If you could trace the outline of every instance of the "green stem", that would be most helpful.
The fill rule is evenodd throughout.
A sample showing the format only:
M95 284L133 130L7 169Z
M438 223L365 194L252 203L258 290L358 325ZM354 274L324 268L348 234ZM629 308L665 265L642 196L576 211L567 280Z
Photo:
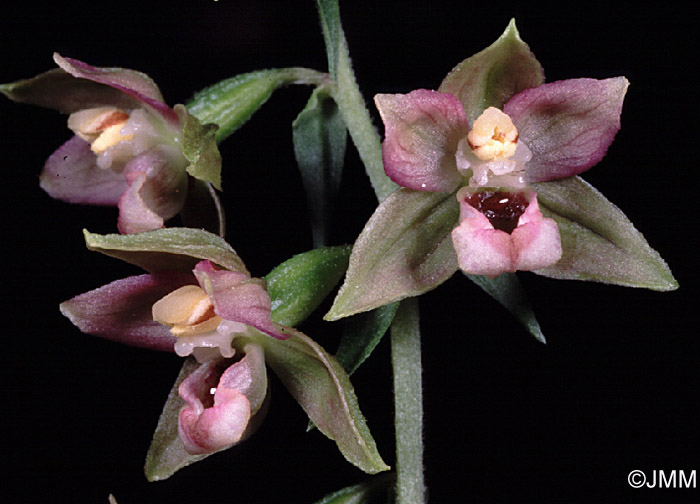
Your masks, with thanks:
M421 504L425 502L425 490L423 472L423 451L422 428L423 409L422 400L422 372L418 304L417 298L412 298L401 302L391 328L391 345L394 385L397 485L396 483L396 504Z
M421 504L425 502L424 495L422 424L423 412L422 402L421 359L418 302L413 298L401 302L391 326L391 341L394 382L396 455L397 478L396 499L397 504ZM382 160L381 140L374 126L355 78L346 41L340 21L339 9L337 0L316 0L324 36L329 63L329 72L336 85L331 91L366 170L377 198L380 202L399 187L385 175Z

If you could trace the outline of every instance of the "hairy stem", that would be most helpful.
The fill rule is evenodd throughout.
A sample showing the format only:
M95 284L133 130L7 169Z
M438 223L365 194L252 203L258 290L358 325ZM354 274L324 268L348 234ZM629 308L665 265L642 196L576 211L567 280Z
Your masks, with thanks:
M396 437L396 467L397 473L396 500L397 504L424 504L425 490L423 472L423 446L422 433L423 423L422 386L422 372L418 304L416 297L401 302L391 328L391 348L394 379L395 423Z

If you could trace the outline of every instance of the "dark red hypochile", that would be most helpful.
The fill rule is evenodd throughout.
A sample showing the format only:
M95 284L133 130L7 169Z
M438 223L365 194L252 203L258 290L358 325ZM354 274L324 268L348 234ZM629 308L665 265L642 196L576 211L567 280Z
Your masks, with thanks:
M510 234L517 226L518 220L528 206L526 195L520 192L492 191L478 191L465 198L465 201L474 208L486 216L495 229L501 230Z

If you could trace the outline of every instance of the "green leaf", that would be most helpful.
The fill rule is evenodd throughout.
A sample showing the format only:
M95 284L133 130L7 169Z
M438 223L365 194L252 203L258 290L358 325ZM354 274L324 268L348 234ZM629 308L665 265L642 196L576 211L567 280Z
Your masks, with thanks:
M372 474L390 469L378 453L375 442L360 411L354 391L347 374L340 364L319 345L302 333L289 328L291 337L285 340L280 340L263 335L256 341L264 347L266 361L307 414L309 418L323 434L335 441L340 451L347 460L365 472Z
M204 124L216 124L219 128L216 132L216 141L220 143L244 124L270 97L274 91L288 84L305 84L318 85L327 81L327 76L317 71L303 68L284 68L263 70L242 74L223 80L196 93L191 101L187 103L187 107L191 114Z
M525 89L536 87L544 83L543 69L530 50L527 44L522 41L514 22L512 19L504 33L489 47L459 63L446 77L441 84L438 91L456 96L464 106L471 124L487 107L492 106L502 109L503 105L514 95Z
M336 80L337 74L337 64L339 56L338 51L341 41L344 36L341 32L339 9L338 0L317 0L317 7L322 28L327 55L329 72L333 80Z
M325 245L334 203L339 190L347 140L347 129L335 103L331 97L327 87L319 87L314 90L309 101L292 125L294 150L307 197L309 207L314 246L319 247Z
M503 273L493 279L480 275L476 275L466 274L466 276L503 306L541 343L546 343L545 338L536 319L534 312L522 286L515 273Z
M204 125L182 105L176 105L174 109L178 117L181 129L181 136L180 140L183 154L190 164L185 168L191 176L197 179L211 184L221 191L221 156L219 152L215 136L218 127L212 123Z
M87 248L125 261L140 267L151 273L170 270L190 270L201 260L209 260L225 269L248 273L245 265L232 247L219 236L202 230L186 228L167 228L135 234L122 235L118 234L99 235L84 231Z
M351 376L369 356L387 331L393 320L398 307L398 303L392 303L365 313L361 313L349 318L343 332L337 353L336 358Z
M350 246L338 246L316 249L294 256L273 269L265 278L267 285L267 290L272 302L272 319L276 322L290 326L296 326L308 317L318 306L338 283L343 276L347 268L350 252Z
M452 243L451 232L458 222L459 206L454 194L424 192L401 188L383 201L369 220L354 245L345 281L325 319L335 320L426 292L436 287L449 278L458 268L456 256Z
M186 402L178 395L178 389L183 380L194 371L199 365L194 358L190 357L184 361L182 368L169 393L151 442L146 458L144 470L148 481L159 481L167 478L183 467L203 459L209 455L192 455L187 453L179 437L178 430L178 422L179 412Z
M323 30L331 75L337 85L331 91L355 146L365 167L375 193L380 201L399 187L386 176L382 162L381 141L372 121L356 81L351 62L348 47L340 21L337 0L317 0L317 6Z
M543 214L556 220L560 230L563 252L562 258L552 266L535 272L544 276L561 279L587 280L633 287L641 287L662 291L675 290L678 285L668 266L658 253L648 245L642 234L636 229L623 212L592 186L579 177L570 177L554 181L533 184L538 194L538 200Z
M365 482L355 485L347 487L328 495L319 500L314 504L369 504L372 502L387 502L387 493L395 479L393 474L386 474Z

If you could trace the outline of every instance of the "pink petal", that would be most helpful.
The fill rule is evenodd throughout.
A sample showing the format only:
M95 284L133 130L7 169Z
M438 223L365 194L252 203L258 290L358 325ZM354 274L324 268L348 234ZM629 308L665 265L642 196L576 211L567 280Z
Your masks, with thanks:
M178 390L181 397L187 404L180 412L178 429L182 441L189 454L204 454L227 448L247 437L251 417L259 411L264 401L267 391L267 378L263 351L258 345L250 344L245 347L245 356L221 373L225 360L213 360L204 363L182 382Z
M180 272L169 272L165 273L140 275L118 280L99 288L77 296L60 305L61 313L83 332L128 345L163 351L173 351L175 339L168 327L153 321L151 312L152 306L156 301L178 288L195 282L193 275Z
M95 154L91 150L89 144L75 135L51 155L46 162L40 180L41 187L53 198L72 203L116 206L120 198L127 188L127 183L123 176L110 170L104 170L97 167Z
M94 67L76 59L62 57L59 53L54 53L54 60L59 67L75 77L85 79L112 87L119 90L143 103L156 111L165 119L174 125L178 124L178 118L174 111L164 103L160 91L152 79L145 74L132 70L120 68L102 68Z
M134 158L125 166L123 174L128 185L118 204L119 208L118 228L123 234L135 233L162 228L165 220L173 217L179 212L183 205L186 197L188 179L185 171L170 165L168 157L161 149L155 148Z
M510 236L506 232L494 229L486 217L481 213L464 202L460 199L461 208L460 223L452 232L452 237L460 269L467 273L494 277L503 272L514 271L511 250L511 243Z
M520 137L533 153L533 159L526 165L528 183L550 180L579 174L597 163L602 159L620 127L620 115L628 81L623 77L602 80L588 79L574 79L555 82L523 91L506 103L504 110L512 119L519 131Z
M535 192L530 192L528 199L528 206L519 219L517 227L510 233L496 229L483 214L470 205L464 198L474 189L465 187L456 194L460 203L460 223L451 233L460 269L469 274L485 275L493 278L501 273L520 270L524 271L542 268L553 264L561 257L562 249L557 225L552 219L544 218L539 209Z
M539 208L536 196L533 194L527 209L520 219L518 225L511 234L514 255L513 260L515 270L529 271L539 269L554 264L561 258L562 250L560 236L557 224L553 219L543 217Z
M194 272L201 286L212 299L216 313L226 320L244 323L278 339L285 339L289 337L280 327L271 321L271 302L263 280L251 277L246 273L216 269L210 261L201 261L195 268Z
M402 186L417 190L440 192L450 192L458 186L462 178L457 170L456 161L457 144L468 132L469 126L466 114L460 101L452 95L429 90L419 89L407 94L380 94L375 96L375 102L385 126L385 139L383 145L383 160L386 173L390 178Z

